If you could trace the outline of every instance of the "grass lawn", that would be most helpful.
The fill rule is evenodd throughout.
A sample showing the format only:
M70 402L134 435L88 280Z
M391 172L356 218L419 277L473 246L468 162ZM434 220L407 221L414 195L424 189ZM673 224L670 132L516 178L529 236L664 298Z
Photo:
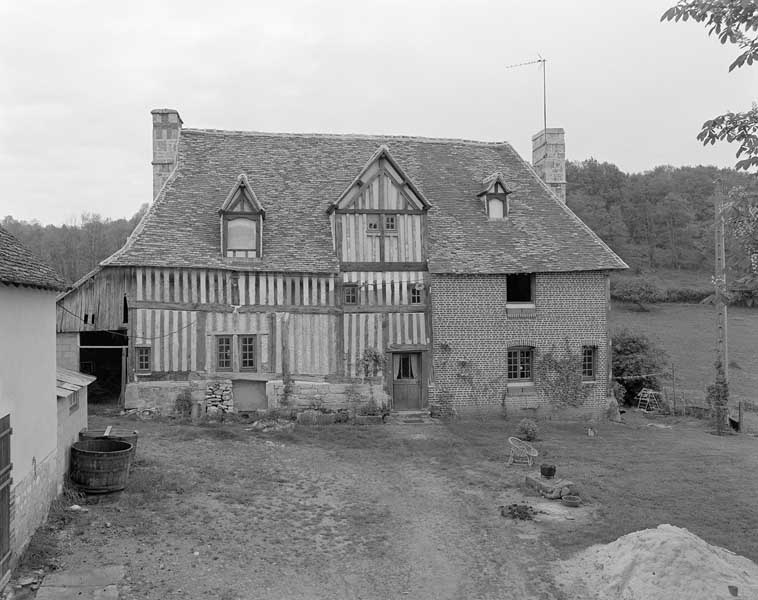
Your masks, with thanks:
M705 388L713 380L716 342L716 317L714 307L708 305L672 304L651 305L648 312L641 312L631 306L615 302L611 312L611 328L616 329L624 327L642 331L666 350L675 369L677 393L683 392L692 400L703 400L705 393ZM732 400L740 399L758 408L758 309L738 307L728 307L729 368L730 392Z
M626 425L600 424L598 437L588 438L581 423L540 422L539 459L556 463L559 475L576 481L589 508L574 520L543 518L535 522L503 519L498 506L523 500L536 506L547 501L531 493L522 482L527 466L505 466L507 438L516 431L518 419L472 419L443 424L398 424L359 428L344 424L277 434L259 434L238 423L195 426L162 420L140 422L126 417L91 417L91 427L107 425L139 429L138 458L126 491L89 505L89 513L55 512L39 539L49 547L42 554L33 542L30 556L50 561L52 539L59 566L74 568L117 563L128 567L121 599L214 598L233 600L252 598L566 598L548 572L550 562L592 544L608 542L628 532L667 523L685 527L707 540L758 561L758 516L753 505L758 492L758 438L745 435L719 438L705 432L702 421L650 419L628 412ZM668 424L672 428L650 427L649 423ZM27 569L43 566L30 560Z

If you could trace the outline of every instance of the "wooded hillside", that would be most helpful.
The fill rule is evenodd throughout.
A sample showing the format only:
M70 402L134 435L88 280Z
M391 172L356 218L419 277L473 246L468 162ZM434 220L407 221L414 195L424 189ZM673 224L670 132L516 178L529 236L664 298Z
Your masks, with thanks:
M79 223L58 226L52 225L44 226L37 222L16 221L12 216L5 216L0 224L46 262L54 268L72 283L91 270L100 262L122 246L148 208L146 202L131 218L114 220L106 219L95 213L83 214Z
M713 167L680 167L660 166L644 173L626 174L610 163L590 160L567 163L567 204L635 270L667 268L712 271L714 251L714 194L719 192L720 180L728 187L742 186L758 193L758 180L754 175ZM749 270L749 259L727 232L727 253L734 273L743 273Z

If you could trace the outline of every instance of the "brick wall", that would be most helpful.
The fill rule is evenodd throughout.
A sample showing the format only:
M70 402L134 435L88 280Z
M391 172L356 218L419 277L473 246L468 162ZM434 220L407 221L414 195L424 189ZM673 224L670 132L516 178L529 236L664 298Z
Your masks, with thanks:
M498 406L504 399L507 407L539 407L547 403L540 390L538 381L533 387L520 389L507 386L507 347L512 346L533 346L536 351L563 350L567 338L572 350L578 352L584 344L597 347L596 379L591 396L584 404L587 409L601 409L606 406L608 346L606 274L598 272L536 274L535 313L509 319L506 309L506 277L502 275L432 275L432 312L434 339L434 388L431 395L433 402L438 402L444 393L456 407Z

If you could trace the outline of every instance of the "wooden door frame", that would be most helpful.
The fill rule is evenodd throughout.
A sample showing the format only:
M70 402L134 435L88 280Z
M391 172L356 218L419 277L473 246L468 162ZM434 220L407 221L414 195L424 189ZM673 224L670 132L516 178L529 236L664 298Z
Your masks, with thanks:
M390 344L385 351L385 373L389 373L389 377L385 376L385 391L392 401L392 410L395 410L394 405L394 397L393 384L394 380L393 363L393 355L397 353L418 353L420 356L421 377L419 378L420 382L421 400L419 410L424 410L428 408L428 379L431 367L431 353L427 345L411 344Z

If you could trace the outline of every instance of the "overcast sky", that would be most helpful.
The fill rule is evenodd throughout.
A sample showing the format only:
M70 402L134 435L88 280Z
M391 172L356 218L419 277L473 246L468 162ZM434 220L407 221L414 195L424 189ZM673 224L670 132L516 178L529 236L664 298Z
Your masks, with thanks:
M659 23L660 14L675 0L598 0L373 2L208 1L68 1L0 0L0 215L55 224L75 221L85 211L113 218L131 216L143 202L151 201L151 108L178 108L186 127L291 132L378 133L509 141L530 161L530 136L542 127L542 73L537 65L506 69L507 65L547 57L548 126L565 127L569 161L591 157L615 163L624 171L642 171L660 164L733 166L736 147L725 144L702 149L695 137L703 120L724 111L746 109L758 95L758 67L727 73L736 49L722 46L695 23Z

